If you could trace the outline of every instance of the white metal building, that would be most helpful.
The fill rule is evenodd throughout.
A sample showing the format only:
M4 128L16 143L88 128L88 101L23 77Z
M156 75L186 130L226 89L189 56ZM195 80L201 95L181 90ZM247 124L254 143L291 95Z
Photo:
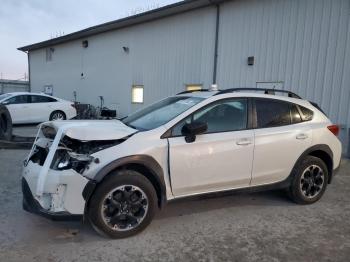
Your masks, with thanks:
M346 145L350 120L350 0L188 0L149 12L89 28L81 31L18 49L29 53L30 85L32 91L43 91L48 87L52 87L54 95L69 99L74 99L74 91L78 101L98 105L100 96L104 97L106 106L117 109L119 115L123 116L145 105L188 88L207 88L213 83L217 83L220 89L236 87L251 87L274 86L296 92L301 96L318 103L334 122L343 125L342 138Z

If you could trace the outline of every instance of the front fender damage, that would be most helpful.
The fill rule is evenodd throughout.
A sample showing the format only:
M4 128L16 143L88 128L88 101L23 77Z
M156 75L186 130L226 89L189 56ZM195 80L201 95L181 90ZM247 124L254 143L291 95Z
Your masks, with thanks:
M66 134L72 133L72 127L75 131L83 124L71 122L59 125L52 122L42 124L40 128L32 149L28 157L24 163L23 177L27 182L35 200L39 202L41 207L49 212L63 212L67 211L74 214L81 214L84 209L84 200L82 194L83 189L89 180L86 174L89 170L90 163L98 164L100 160L92 155L95 153L122 143L136 132L132 132L125 136L121 137L115 136L113 140L110 135L108 139L88 140L83 140L71 137ZM83 137L87 137L86 131ZM118 135L125 134L125 131Z

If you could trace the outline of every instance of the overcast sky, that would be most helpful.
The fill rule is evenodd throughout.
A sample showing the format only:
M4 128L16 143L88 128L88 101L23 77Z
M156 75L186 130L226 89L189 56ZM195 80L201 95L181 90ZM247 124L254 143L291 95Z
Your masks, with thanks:
M114 20L150 9L152 9L180 1L178 0L73 0L0 0L0 78L9 79L22 79L27 71L27 54L17 50L18 47L46 40L59 35L69 33L102 23Z

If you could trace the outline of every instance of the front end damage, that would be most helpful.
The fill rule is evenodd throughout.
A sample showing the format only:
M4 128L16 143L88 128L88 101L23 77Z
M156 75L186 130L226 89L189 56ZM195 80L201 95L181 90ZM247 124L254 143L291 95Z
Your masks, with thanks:
M22 183L23 199L23 208L27 211L38 214L51 219L57 220L80 219L84 213L85 203L82 193L86 185L93 175L89 174L90 165L99 165L100 159L93 156L95 153L117 145L126 140L135 131L126 129L121 122L115 122L111 129L112 133L101 135L104 131L98 132L98 125L105 130L111 123L107 122L104 126L100 121L86 123L77 121L63 121L61 122L49 122L41 125L31 151L28 157L24 162ZM116 124L125 129L116 131ZM93 131L88 134L87 130Z

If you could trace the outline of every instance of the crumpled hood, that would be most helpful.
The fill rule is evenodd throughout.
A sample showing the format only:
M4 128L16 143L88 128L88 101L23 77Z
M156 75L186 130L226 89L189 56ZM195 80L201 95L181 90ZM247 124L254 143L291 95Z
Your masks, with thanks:
M59 121L47 122L42 125L47 126L54 128L57 132L60 130L66 135L71 138L83 141L88 141L95 140L93 141L107 140L111 140L122 139L139 131L127 126L119 120L71 120L69 121Z

